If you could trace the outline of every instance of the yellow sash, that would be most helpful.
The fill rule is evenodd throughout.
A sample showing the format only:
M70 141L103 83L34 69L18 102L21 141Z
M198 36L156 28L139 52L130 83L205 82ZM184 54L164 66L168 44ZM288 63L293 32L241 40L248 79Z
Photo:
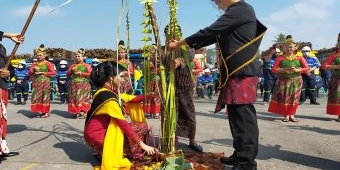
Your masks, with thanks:
M131 166L131 162L126 158L125 159L123 155L124 141L124 135L122 131L118 125L111 118L105 137L103 150L101 166L95 166L94 169L97 170L129 170ZM108 115L112 117L112 118L116 118L121 120L125 120L125 117L123 116L121 108L115 99L111 99L113 100L109 100L105 103L99 108L95 111L94 115ZM94 96L94 99L100 91L107 90L103 88L98 90Z
M144 114L143 105L140 103L136 103L128 102L132 100L136 97L135 95L131 95L124 93L122 93L121 96L121 98L125 103L129 109L130 113L130 118L132 122L138 122L143 123L141 122L146 122L145 116Z

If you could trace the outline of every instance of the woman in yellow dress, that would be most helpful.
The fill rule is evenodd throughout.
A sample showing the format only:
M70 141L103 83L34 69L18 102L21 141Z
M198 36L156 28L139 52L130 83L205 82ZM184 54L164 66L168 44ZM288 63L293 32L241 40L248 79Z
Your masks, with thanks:
M124 156L125 152L124 148L125 138L128 138L132 141L137 144L148 154L155 154L158 150L145 144L138 136L131 126L126 120L124 114L124 110L120 104L118 96L118 84L124 83L124 79L119 75L117 75L117 71L116 64L112 64L111 62L105 62L99 64L91 73L91 81L99 88L93 96L93 101L85 121L84 138L88 145L97 152L101 154L102 158L101 165L94 168L98 170L128 170L131 166L131 162Z

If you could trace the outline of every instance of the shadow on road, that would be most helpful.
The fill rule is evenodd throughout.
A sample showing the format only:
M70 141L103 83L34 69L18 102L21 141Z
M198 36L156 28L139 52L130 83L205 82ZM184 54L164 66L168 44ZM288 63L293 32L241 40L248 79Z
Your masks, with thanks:
M9 124L8 126L7 124L7 133L20 133L18 132L26 131L27 129L26 125L13 124Z
M18 110L17 113L20 114L24 115L25 117L32 118L36 117L38 114L33 113L29 110Z
M333 135L340 135L340 131L336 130L325 129L318 127L306 125L304 126L300 126L288 125L287 127L294 129L301 130L310 131L322 134Z
M76 128L71 125L64 122L53 125L52 129L48 130L41 128L36 128L28 127L25 125L12 124L8 125L8 133L16 133L24 131L28 131L41 133L46 134L38 139L36 139L31 141L31 142L21 146L15 149L17 151L23 150L28 147L32 145L38 145L42 143L50 137L54 137L58 143L53 146L57 148L63 149L65 153L69 156L70 159L77 162L98 164L95 159L92 155L92 151L90 149L85 143L83 136L83 131Z
M98 165L99 163L93 156L92 157L93 153L89 147L85 144L84 143L72 142L61 142L54 145L55 148L59 148L62 149L69 158L70 159L77 162L88 163L92 164L93 165Z
M258 160L268 160L272 158L277 159L284 161L302 165L319 169L327 170L331 170L338 169L340 166L340 162L335 161L324 158L307 155L295 152L283 150L281 150L281 146L277 145L259 145L259 153L257 157ZM218 145L228 147L232 147L232 143L233 143L231 139L216 139L212 140L202 141L202 143L209 144ZM231 152L230 155L232 154Z
M75 115L74 117L74 114L70 114L66 111L57 110L53 110L52 109L51 114L54 114L64 118L70 119L74 119Z

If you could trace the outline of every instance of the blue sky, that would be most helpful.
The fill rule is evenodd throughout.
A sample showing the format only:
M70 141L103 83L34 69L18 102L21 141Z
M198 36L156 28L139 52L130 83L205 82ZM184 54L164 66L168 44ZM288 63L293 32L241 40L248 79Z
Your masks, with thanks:
M116 49L117 29L121 0L75 0L51 14L47 14L57 6L65 2L67 0L41 0L40 6L29 27L26 33L26 41L19 47L18 54L27 53L32 53L33 49L44 43L46 47L55 48L63 48L74 51L81 47L84 48L103 48ZM337 35L340 31L340 21L339 14L340 0L245 0L255 8L258 19L269 28L261 45L260 50L265 50L272 45L275 36L281 33L294 35L293 36L296 41L309 41L313 43L314 49L326 48L333 47L336 43ZM209 25L215 21L223 12L218 10L214 4L209 0L178 0L179 5L178 14L179 22L182 28L184 38ZM35 1L36 0L0 0L1 19L0 30L11 32L20 32ZM138 0L129 0L130 29L131 39L131 48L139 48L143 44L140 40L143 38L141 22L142 20L143 7ZM168 14L168 7L165 0L157 0L160 2L155 3L155 8L159 25L162 31L169 19ZM119 35L119 39L126 40L126 32L125 19L123 18ZM3 43L8 49L9 53L12 49L14 44L8 40L4 40ZM162 37L163 45L164 41Z

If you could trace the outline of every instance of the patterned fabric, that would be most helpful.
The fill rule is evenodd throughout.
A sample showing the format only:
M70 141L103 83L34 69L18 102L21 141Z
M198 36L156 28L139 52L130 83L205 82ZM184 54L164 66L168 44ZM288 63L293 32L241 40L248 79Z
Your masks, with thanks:
M283 115L294 115L298 106L302 88L302 83L303 81L300 73L289 71L291 72L278 73L277 80L273 90L273 94L268 109L269 112L271 112ZM306 60L300 56L294 55L290 57L279 56L276 60L272 69L276 74L279 68L289 68L293 67L301 69L301 73L306 73L309 69Z
M1 99L0 100L4 103L5 107L6 108L4 108L0 106L0 135L1 139L5 139L6 138L7 128L7 117L5 112L4 114L4 109L6 109L8 104L8 91L0 88ZM1 154L1 150L0 151L0 156ZM1 146L0 148L1 149Z
M81 112L88 112L91 106L90 102L91 94L91 86L89 82L77 82L77 80L75 81L72 80L72 81L69 88L69 95L68 112L74 114L78 114Z
M330 80L328 88L329 88L328 98L327 105L327 112L325 113L332 115L340 115L340 75L332 75L332 76Z
M69 97L68 108L68 112L72 114L78 114L81 112L88 112L91 106L90 102L91 94L91 86L87 77L88 77L91 71L91 67L89 65L85 64L75 64L70 67L70 68L67 75L71 75L71 83L69 89ZM76 70L77 72L81 72L81 75L70 74L76 71L73 70Z
M47 61L41 61L31 65L29 72L29 75L32 76L32 89L31 106L31 110L32 112L45 113L49 113L50 109L50 98L51 88L50 77L55 74L54 67L53 69L53 64ZM42 75L37 75L35 74L36 70L34 69L38 68L39 70L37 71L45 73Z
M280 75L279 75L275 85L274 88L272 97L268 110L270 112L277 113L283 115L294 115L298 106L301 92L302 88L302 78L301 76L297 76L293 78L288 76Z
M225 86L222 87L219 96L215 110L215 114L216 113L220 111L224 108L225 108L225 105L244 104L251 104L255 102L256 101L257 85L259 80L258 77L231 77L227 82Z
M132 139L125 136L124 145L124 149L125 155L129 158L136 160L142 159L143 157L143 151L141 147L140 148L139 143L137 143ZM130 124L132 128L137 134L140 139L145 143L147 143L148 131L148 126L146 122L141 123L137 122L131 122Z
M152 75L152 79L149 84L145 85L149 87L146 88L149 89L149 92L153 92L156 94L153 96L146 96L146 98L144 102L144 112L150 114L159 114L161 110L161 101L160 90L158 86L160 86L160 78L158 75L154 74Z
M35 78L33 78L32 83L32 87L31 106L31 110L32 112L45 113L49 113L50 109L50 99L51 89L50 82L49 78L48 78L44 76L39 76Z

